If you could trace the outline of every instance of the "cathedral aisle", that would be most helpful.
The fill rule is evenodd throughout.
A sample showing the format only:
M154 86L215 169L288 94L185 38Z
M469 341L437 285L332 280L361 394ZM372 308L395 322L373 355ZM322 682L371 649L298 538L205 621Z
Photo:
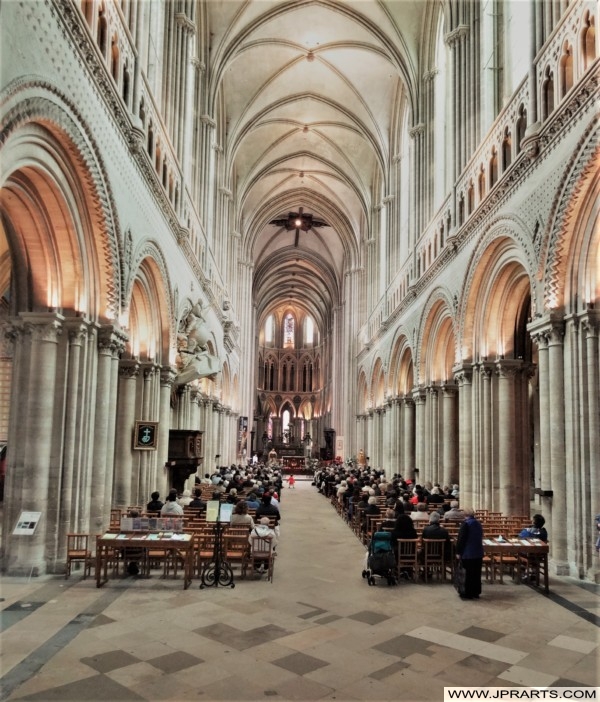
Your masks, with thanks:
M39 580L2 578L2 700L78 701L155 700L366 700L442 700L444 686L600 685L597 668L599 607L598 587L553 577L549 599L519 584L485 586L481 601L462 602L450 584L409 584L368 586L361 576L364 548L322 495L307 481L297 480L295 490L284 489L282 499L282 528L274 582L236 580L236 587L199 589L197 580L184 592L181 580L141 579L112 580L100 590L93 579L47 577Z

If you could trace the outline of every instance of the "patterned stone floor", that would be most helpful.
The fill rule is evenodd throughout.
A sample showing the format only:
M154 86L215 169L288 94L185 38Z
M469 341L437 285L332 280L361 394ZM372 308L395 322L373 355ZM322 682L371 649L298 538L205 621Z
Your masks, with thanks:
M295 490L283 490L282 529L274 580L236 581L236 587L199 589L197 580L184 592L181 580L133 579L110 580L101 590L77 573L68 580L51 577L33 580L6 578L1 579L2 675L0 699L49 701L184 700L216 701L221 700L442 700L444 686L600 686L599 647L600 598L597 586L552 577L549 598L527 587L507 582L486 586L480 601L460 601L450 583L388 585L383 581L370 588L361 576L364 548L325 499L306 481L297 481Z

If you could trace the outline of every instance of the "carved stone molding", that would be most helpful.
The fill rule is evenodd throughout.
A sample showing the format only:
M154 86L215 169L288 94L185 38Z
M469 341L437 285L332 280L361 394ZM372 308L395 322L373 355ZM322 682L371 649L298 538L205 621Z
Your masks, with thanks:
M137 378L139 374L140 370L140 366L139 362L134 359L122 359L119 363L119 377L128 380Z

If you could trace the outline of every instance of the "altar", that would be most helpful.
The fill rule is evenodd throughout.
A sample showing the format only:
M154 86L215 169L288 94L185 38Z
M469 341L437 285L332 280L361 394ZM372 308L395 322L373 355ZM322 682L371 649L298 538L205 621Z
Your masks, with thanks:
M311 468L307 467L304 457L293 455L281 456L282 470L284 473L297 475L302 474L312 475L313 471Z

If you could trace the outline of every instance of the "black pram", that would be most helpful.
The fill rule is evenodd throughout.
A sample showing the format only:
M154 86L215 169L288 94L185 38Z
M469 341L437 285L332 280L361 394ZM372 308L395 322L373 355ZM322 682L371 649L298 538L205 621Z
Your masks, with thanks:
M380 531L374 533L370 542L366 560L366 567L362 573L363 578L366 578L369 585L375 585L375 575L386 579L389 585L394 585L398 582L396 577L397 569L396 562L391 543L390 532L384 532Z

